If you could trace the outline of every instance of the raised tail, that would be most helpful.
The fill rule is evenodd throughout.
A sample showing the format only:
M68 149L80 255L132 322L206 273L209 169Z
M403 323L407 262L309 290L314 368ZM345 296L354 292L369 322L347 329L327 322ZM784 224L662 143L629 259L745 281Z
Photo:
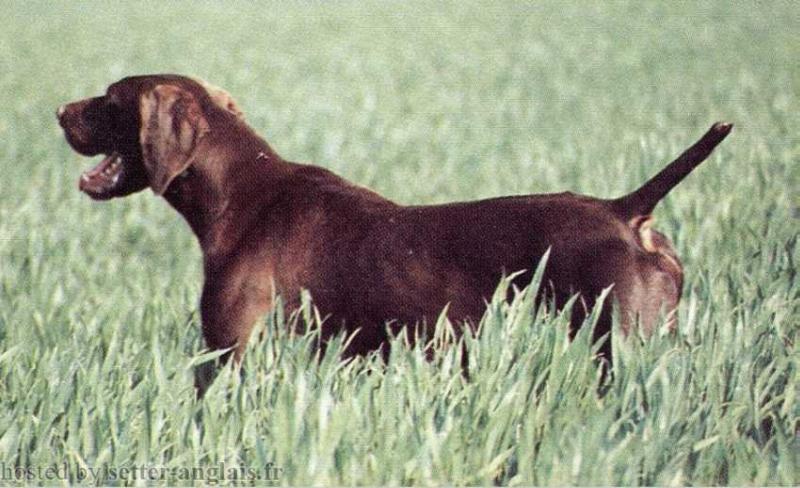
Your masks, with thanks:
M662 199L695 168L707 158L718 144L723 141L734 126L730 123L716 122L702 138L684 152L676 159L637 190L625 196L611 201L614 211L623 218L628 219L639 216L645 216L650 214L658 203Z

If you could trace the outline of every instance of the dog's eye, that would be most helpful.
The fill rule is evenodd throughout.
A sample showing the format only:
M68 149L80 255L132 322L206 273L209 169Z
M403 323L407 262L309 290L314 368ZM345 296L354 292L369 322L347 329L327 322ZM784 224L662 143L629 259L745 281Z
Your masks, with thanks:
M107 106L107 110L109 122L113 125L118 122L119 116L121 112L120 107L115 104L110 104Z
M123 130L122 114L122 110L118 105L114 104L109 104L107 107L107 111L108 121L110 132L113 137L118 137Z

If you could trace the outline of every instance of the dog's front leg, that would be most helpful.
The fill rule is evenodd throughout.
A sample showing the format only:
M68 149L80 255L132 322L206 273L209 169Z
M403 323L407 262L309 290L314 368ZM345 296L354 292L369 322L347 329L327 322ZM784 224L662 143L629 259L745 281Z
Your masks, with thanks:
M235 273L220 276L219 274L207 275L201 299L201 307L202 329L205 342L210 350L231 349L215 361L210 361L200 365L195 370L195 385L198 397L202 397L204 393L213 381L219 368L228 362L232 356L236 365L240 363L255 323L270 309L272 292L253 280Z

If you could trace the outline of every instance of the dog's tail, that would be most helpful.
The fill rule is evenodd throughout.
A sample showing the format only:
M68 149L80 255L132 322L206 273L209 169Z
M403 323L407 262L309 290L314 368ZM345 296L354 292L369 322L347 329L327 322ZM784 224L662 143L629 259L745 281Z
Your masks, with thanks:
M708 157L716 146L725 139L733 127L731 123L716 122L704 136L665 168L638 189L627 195L611 201L612 207L616 213L626 220L637 217L650 215L658 202L662 199L694 169Z

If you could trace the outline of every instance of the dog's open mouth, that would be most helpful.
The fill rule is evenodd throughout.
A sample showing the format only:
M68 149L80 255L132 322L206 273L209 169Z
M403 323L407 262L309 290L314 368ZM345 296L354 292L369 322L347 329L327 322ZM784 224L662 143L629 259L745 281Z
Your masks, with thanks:
M98 200L103 200L112 198L115 194L114 190L119 187L123 176L123 156L116 152L113 152L107 156L97 165L91 169L82 173L79 182L79 189L87 194L92 198Z

